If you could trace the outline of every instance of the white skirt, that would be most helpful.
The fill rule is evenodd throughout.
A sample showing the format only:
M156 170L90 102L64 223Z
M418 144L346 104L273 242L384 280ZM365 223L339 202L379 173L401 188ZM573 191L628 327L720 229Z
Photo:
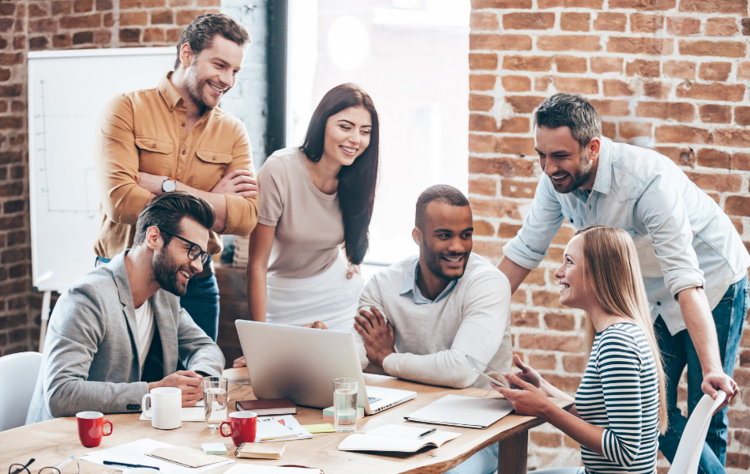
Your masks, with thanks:
M345 332L351 332L357 310L359 298L365 282L361 276L355 273L351 279L347 279L348 264L346 258L341 254L335 263L323 273L309 278L288 278L271 275L267 275L267 298L266 321L270 323L300 326L318 321L325 323L329 330Z

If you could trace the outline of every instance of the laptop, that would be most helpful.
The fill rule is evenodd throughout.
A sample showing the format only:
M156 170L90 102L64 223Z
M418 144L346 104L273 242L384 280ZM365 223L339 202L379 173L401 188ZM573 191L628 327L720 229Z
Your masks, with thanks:
M236 326L255 396L260 399L287 398L297 405L324 409L333 405L333 393L332 382L334 378L349 377L358 380L358 406L363 408L368 416L415 398L416 392L365 385L353 334L341 332L240 320L236 320Z

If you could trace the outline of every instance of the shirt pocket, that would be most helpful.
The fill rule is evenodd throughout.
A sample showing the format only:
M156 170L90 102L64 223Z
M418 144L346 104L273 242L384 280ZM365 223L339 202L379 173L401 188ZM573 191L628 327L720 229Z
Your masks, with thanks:
M192 187L206 191L210 191L222 178L228 165L232 160L232 155L228 153L209 150L197 150L196 155L198 159L195 169L195 173L192 180Z
M172 142L153 138L143 137L136 137L135 144L139 151L139 172L143 172L161 176L170 176L174 161L174 146Z

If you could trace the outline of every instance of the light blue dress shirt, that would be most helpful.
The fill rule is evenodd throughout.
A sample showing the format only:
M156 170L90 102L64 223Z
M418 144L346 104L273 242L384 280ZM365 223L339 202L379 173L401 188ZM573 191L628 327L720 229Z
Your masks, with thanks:
M577 229L596 224L616 227L627 231L635 241L653 320L660 314L673 335L686 328L676 296L681 290L694 287L704 287L711 309L716 306L729 286L743 278L750 263L750 256L730 220L713 199L701 190L668 158L654 151L601 138L601 148L597 173L592 191L578 189L566 194L556 193L548 175L542 174L529 212L520 231L503 249L504 255L517 264L528 269L535 269L545 256L549 245L565 218Z
M446 287L434 300L430 300L423 296L417 285L417 279L419 268L419 257L417 256L406 277L399 293L401 296L407 295L411 292L414 303L419 305L424 304L436 303L449 295L456 285L457 280L451 280Z

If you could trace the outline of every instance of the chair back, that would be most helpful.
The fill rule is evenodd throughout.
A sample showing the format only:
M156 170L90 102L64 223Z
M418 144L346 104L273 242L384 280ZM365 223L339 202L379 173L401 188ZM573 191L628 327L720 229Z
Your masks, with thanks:
M699 462L702 452L702 447L706 437L712 415L720 405L724 402L726 395L724 391L718 391L717 397L714 401L709 395L704 394L700 401L693 411L687 423L683 433L671 467L668 474L696 474L698 470Z
M24 425L37 380L42 361L42 354L37 352L23 352L0 357L0 407L0 432L9 429Z

